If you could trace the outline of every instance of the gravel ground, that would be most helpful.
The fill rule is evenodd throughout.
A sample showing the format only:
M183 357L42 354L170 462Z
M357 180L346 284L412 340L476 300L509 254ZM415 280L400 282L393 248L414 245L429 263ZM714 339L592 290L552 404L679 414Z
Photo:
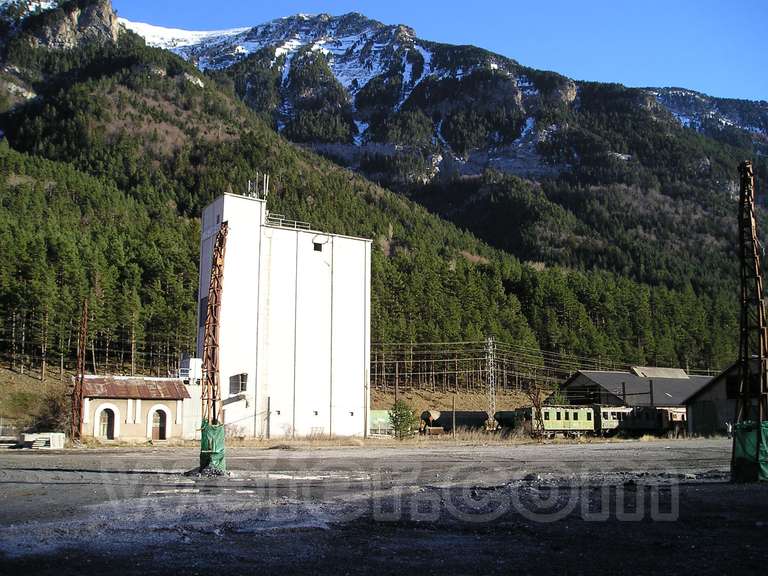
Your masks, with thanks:
M736 485L728 483L729 440L684 440L642 442L532 445L364 447L278 450L235 448L228 450L229 477L209 479L183 475L196 464L197 451L186 447L40 452L7 450L0 452L0 574L162 574L181 571L191 574L281 573L398 574L414 571L439 574L513 573L650 574L682 567L701 574L765 573L765 542L768 535L768 485Z

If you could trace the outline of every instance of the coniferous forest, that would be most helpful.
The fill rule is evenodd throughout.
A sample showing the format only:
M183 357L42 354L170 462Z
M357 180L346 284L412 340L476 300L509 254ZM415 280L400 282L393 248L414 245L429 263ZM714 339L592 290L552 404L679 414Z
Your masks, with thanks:
M563 174L534 181L490 171L477 178L457 178L385 188L276 134L268 118L238 97L231 78L205 73L167 51L147 47L139 36L124 31L116 43L88 44L61 52L30 44L22 34L5 41L4 57L38 96L25 102L3 101L0 122L5 137L0 148L0 351L14 363L73 364L82 300L89 299L89 363L97 370L122 370L133 361L143 371L158 373L171 367L180 354L191 351L195 328L199 218L202 207L220 192L241 192L258 171L271 174L270 210L337 232L373 238L372 340L402 342L477 340L491 334L502 341L571 355L629 363L719 369L735 358L737 338L736 205L723 184L735 179L736 162L752 151L742 142L724 142L676 127L660 130L626 103L631 94L619 86L591 85L577 114L549 111L572 127L541 147L550 159L579 164ZM309 133L348 136L349 122L336 118L326 127L322 107L286 128L285 136L301 140ZM384 138L420 140L426 112L411 109L379 130ZM456 117L446 136L471 145L483 123ZM619 161L607 151L633 154L634 162ZM705 155L708 166L690 160Z

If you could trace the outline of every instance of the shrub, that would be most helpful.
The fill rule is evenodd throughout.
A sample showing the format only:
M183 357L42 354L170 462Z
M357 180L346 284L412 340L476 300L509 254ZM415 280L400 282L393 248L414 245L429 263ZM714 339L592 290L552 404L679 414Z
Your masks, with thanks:
M389 417L393 433L395 437L401 440L411 435L418 422L418 418L413 410L409 407L407 403L401 400L397 400L393 405L389 412Z

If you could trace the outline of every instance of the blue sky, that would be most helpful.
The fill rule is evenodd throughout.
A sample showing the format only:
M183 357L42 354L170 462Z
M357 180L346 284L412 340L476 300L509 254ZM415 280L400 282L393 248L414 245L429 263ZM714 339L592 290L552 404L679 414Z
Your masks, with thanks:
M255 25L279 17L302 12L340 14L357 11L388 24L405 24L414 28L420 38L454 44L473 44L510 57L528 66L556 71L576 79L618 82L631 86L681 86L717 96L768 100L768 75L764 69L768 52L768 0L632 0L527 0L487 1L377 0L359 1L281 0L276 2L235 0L112 0L121 17L168 27L204 30Z

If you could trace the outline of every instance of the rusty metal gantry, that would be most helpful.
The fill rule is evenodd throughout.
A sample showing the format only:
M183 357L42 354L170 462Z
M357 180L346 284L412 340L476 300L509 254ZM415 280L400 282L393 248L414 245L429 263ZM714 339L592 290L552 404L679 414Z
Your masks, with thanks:
M739 235L741 296L739 362L739 395L737 405L736 422L751 420L762 422L766 417L766 400L768 396L768 328L766 320L761 264L761 247L757 232L755 205L755 192L753 166L749 160L739 164L740 184L739 217Z
M82 417L85 361L88 324L88 301L85 297L83 304L77 350L77 372L75 376L72 392L70 435L71 441L80 441L82 433Z
M219 320L223 281L224 263L228 226L228 222L222 222L216 237L213 250L212 262L205 323L202 369L203 373L202 400L202 414L203 420L213 424L218 424L222 423L221 413L222 409L219 367Z

